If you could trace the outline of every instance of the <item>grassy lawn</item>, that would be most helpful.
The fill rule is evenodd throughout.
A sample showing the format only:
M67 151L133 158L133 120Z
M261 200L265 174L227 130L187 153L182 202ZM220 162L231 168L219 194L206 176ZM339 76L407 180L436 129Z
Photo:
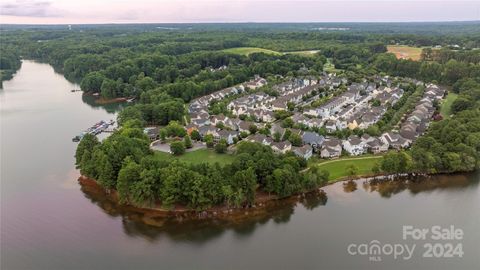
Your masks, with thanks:
M213 163L217 162L221 164L227 164L232 162L235 156L228 154L217 154L214 150L208 149L201 149L194 151L190 152L186 152L186 153L180 156L174 156L168 153L163 152L159 151L155 151L155 156L158 158L167 160L178 159L187 162L195 164L204 163L204 162Z
M388 52L393 53L395 54L398 59L411 59L415 61L421 60L420 59L422 51L423 48L418 47L414 47L402 45L388 45L387 48Z
M449 92L445 100L442 102L440 110L441 115L445 118L448 118L451 114L451 106L454 100L455 102L456 98L457 100L458 94L451 92Z
M375 156L365 156L354 158L342 158L334 160L324 161L320 163L314 165L323 170L327 170L330 174L329 181L335 181L341 178L348 176L346 170L348 166L352 164L358 167L358 175L367 175L372 173L372 169L376 162L379 162L384 156Z
M339 72L340 70L335 68L334 64L332 63L330 58L327 58L327 62L324 65L324 71L328 72L333 73Z
M305 56L312 56L316 53L320 51L318 50L307 50L303 51L296 51L284 52L284 54L295 54Z
M268 54L280 55L282 53L275 51L266 49L255 47L240 47L236 48L231 48L223 50L224 52L237 54L244 55L248 55L252 53L260 53L260 52Z

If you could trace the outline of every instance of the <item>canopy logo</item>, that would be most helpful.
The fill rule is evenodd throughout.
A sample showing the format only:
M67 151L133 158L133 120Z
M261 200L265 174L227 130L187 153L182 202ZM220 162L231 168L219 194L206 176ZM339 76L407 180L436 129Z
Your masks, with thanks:
M382 256L393 256L394 260L399 259L408 260L412 258L416 245L398 244L389 244L391 243L383 244L377 240L373 240L369 243L357 244L352 244L348 245L347 250L349 254L354 256L358 255L363 256L368 256L370 261L382 261Z
M422 258L462 258L464 254L462 241L464 236L463 230L452 225L444 228L440 226L436 225L429 228L416 228L413 226L407 225L403 227L402 239L404 240L421 242L424 245L419 245L419 252L423 252ZM416 244L403 244L397 243L393 244L389 243L383 244L377 240L373 240L368 243L354 244L348 245L347 250L350 255L357 256L367 256L369 260L377 262L382 261L382 256L392 256L395 260L399 259L410 260L417 246Z

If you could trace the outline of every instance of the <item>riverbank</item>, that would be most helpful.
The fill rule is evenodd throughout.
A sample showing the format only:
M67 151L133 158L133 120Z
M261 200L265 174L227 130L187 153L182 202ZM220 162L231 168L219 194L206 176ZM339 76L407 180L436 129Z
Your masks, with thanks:
M287 205L291 206L308 196L314 196L321 200L326 200L326 195L324 191L319 188L311 191L283 198L263 192L258 192L256 196L255 202L252 206L245 208L230 207L225 205L221 206L216 206L200 211L183 206L177 205L170 209L163 208L160 202L155 203L153 207L141 206L135 206L127 204L120 204L118 194L116 190L107 190L100 186L95 180L81 175L78 180L83 190L91 195L104 198L110 202L115 204L116 207L121 207L123 210L135 212L147 216L145 223L156 226L164 224L162 219L168 220L173 218L178 220L189 219L207 219L212 218L232 222L238 222L247 220L254 217L259 218L268 215L272 209L276 209L280 206Z
M99 105L103 105L116 103L120 103L127 102L128 99L126 98L121 97L119 98L105 99L107 98L100 97L95 99L95 103Z
M225 220L239 220L244 219L250 216L265 215L268 209L275 208L282 204L294 204L308 196L316 196L322 198L326 201L327 197L322 188L340 182L350 183L352 181L403 181L411 178L416 179L427 179L432 175L426 174L399 174L395 175L375 174L354 177L345 177L330 181L323 185L317 188L287 197L281 198L277 196L263 192L257 192L255 199L255 203L249 207L231 207L224 205L214 206L208 209L200 210L192 209L182 205L176 205L169 209L163 208L160 202L156 202L153 206L149 207L145 206L135 206L127 204L120 204L118 194L116 190L107 190L102 187L93 179L83 176L81 176L78 180L83 189L87 189L91 193L105 198L116 205L118 207L122 207L135 212L146 214L150 218L173 218L182 219L186 218L197 219L215 218Z
M112 98L110 99L99 96L98 94L88 93L83 92L82 95L92 97L94 98L93 101L96 105L105 105L118 103L122 103L127 102L133 98L126 97L122 97Z

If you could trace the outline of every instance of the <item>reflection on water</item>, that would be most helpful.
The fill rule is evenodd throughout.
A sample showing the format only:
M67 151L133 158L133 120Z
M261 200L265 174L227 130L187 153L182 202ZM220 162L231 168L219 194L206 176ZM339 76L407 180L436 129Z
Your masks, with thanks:
M312 210L322 205L326 205L327 199L325 193L316 192L273 202L269 202L266 206L259 208L251 208L247 210L238 210L242 213L233 213L226 217L206 218L202 219L189 217L180 214L176 216L166 217L158 217L155 212L151 211L118 204L108 198L103 191L98 188L87 185L81 185L80 189L89 200L98 206L108 215L114 217L121 217L125 233L130 236L139 236L148 239L152 241L164 235L175 240L201 243L221 235L225 230L231 230L236 233L237 237L248 236L259 226L266 223L271 220L276 224L280 224L289 222L292 215L297 204L303 205L305 209Z
M405 190L408 190L411 194L415 194L423 192L431 192L435 190L459 190L479 185L479 178L477 174L473 173L471 174L441 175L426 177L421 177L414 179L384 180L372 180L363 182L363 188L369 192L378 192L383 198L388 198Z
M233 269L461 269L478 269L478 251L480 220L480 189L478 184L479 174L447 176L437 176L426 181L367 183L356 181L346 184L340 183L322 188L329 197L308 196L279 201L263 210L249 209L249 215L240 215L231 220L219 219L193 219L177 217L166 220L151 214L127 207L121 207L85 187L79 188L77 181L78 172L74 167L74 155L77 144L71 142L72 136L99 120L115 119L115 115L88 101L82 100L82 92L70 92L79 87L67 81L48 65L25 60L13 79L4 83L4 90L0 91L0 148L1 154L0 223L0 269ZM369 262L368 258L349 256L345 248L351 243L363 243L376 239L394 244L402 239L401 228L405 223L425 228L437 224L462 228L466 236L463 242L465 255L462 259L428 260L417 257L405 264L395 261ZM110 104L109 109L120 104Z
M109 199L102 190L96 187L81 185L81 190L90 201L98 206L107 214L113 217L121 217L125 233L131 236L139 236L153 241L163 235L179 241L203 242L219 236L226 230L232 230L239 236L248 236L259 226L265 224L270 220L277 224L288 223L298 204L309 210L313 210L320 206L326 205L328 200L326 192L317 192L272 202L258 209L248 209L246 213L232 215L226 218L222 217L216 217L201 219L188 217L179 215L175 217L156 217L155 213L128 206L120 205ZM352 180L333 184L325 188L337 189L341 185L344 193L351 193L356 191L358 185L362 185L365 192L372 193L377 193L385 199L406 190L413 194L424 192L430 192L434 190L448 190L463 189L478 185L479 181L478 177L466 174L458 175L442 175L410 179L386 180Z
M119 111L129 105L129 103L125 102L119 102L104 104L99 104L95 101L97 98L91 95L87 95L83 94L82 97L82 101L89 106L94 109L103 109L107 111L109 113L114 113Z
M352 180L348 181L347 181L343 183L343 189L345 193L349 193L353 192L357 190L357 182Z

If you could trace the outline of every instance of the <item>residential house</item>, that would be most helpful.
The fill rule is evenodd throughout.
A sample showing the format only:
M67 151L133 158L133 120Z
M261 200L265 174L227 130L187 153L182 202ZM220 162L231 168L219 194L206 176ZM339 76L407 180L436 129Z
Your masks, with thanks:
M277 153L281 153L285 154L288 151L290 151L292 146L290 142L288 141L284 141L282 142L275 142L271 143L271 147L273 151Z
M366 149L371 151L373 154L377 154L382 153L388 151L389 147L389 145L381 141L380 139L372 137L374 139L369 141L365 144Z
M302 140L304 144L307 144L313 147L313 151L319 151L325 139L324 137L314 132L306 131L305 131L302 137Z
M144 128L144 133L149 137L150 141L154 141L159 139L159 127L148 127Z
M312 119L308 119L305 124L309 127L312 128L319 128L323 126L323 120L318 118L310 118Z
M358 136L353 135L348 138L348 139L343 141L342 144L343 144L343 148L351 155L360 155L364 153L365 153L366 149L365 150L365 145L362 141Z
M239 134L239 132L237 131L221 130L217 132L218 134L219 139L224 139L226 140L228 145L232 144L235 142L235 138L238 138Z
M265 136L267 135L256 133L258 134L251 135L244 139L247 141L260 143L264 145L270 145L273 143L273 139L270 139L272 138Z
M228 119L228 117L227 117L222 114L220 115L215 115L210 118L210 122L211 124L216 126L216 125L221 123L224 124L225 124L225 123Z
M267 81L263 78L262 78L257 75L254 76L256 77L252 80L248 82L244 83L244 86L249 88L251 89L255 89L263 86L267 84Z
M321 148L320 155L323 158L335 158L340 156L342 152L342 147L341 142L339 139L333 138L326 138Z
M217 128L216 128L213 126L200 126L198 129L199 134L203 137L202 138L209 134L214 135L214 141L216 136L218 138Z
M298 156L306 159L307 160L312 157L313 153L313 149L312 146L308 145L304 145L300 147L293 147L291 148L294 153Z
M280 138L282 138L286 130L285 128L281 127L282 126L278 123L274 123L271 128L270 131L271 136L272 134L272 138L276 132L277 133L280 134Z
M344 118L340 118L335 122L336 128L337 130L341 130L347 128L347 122Z
M250 133L249 129L251 125L255 125L254 124L253 122L245 121L240 120L238 124L238 131L241 132L245 132Z
M332 120L328 120L325 124L325 129L326 127L327 132L332 133L336 131L337 130L336 123L336 122Z
M410 145L411 141L404 138L399 134L395 132L387 132L383 134L382 134L380 138L380 139L383 143L387 144L393 148L398 150L399 149L408 147Z

